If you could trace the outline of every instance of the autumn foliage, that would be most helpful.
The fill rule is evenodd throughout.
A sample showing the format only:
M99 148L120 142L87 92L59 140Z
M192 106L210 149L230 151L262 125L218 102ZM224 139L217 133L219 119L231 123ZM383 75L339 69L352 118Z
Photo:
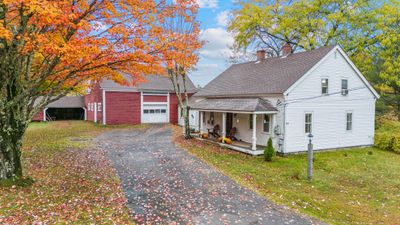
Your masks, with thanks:
M198 4L193 0L56 0L1 0L0 5L0 150L0 178L22 175L19 162L22 137L31 118L48 103L56 100L74 90L81 91L95 82L105 78L127 85L143 81L146 74L166 74L165 67L171 65L170 60L191 59L185 62L193 66L197 61L197 57L189 40L198 40L198 24L194 25L195 31L189 36L176 35L170 28L164 26L165 21L171 21L176 17L183 18L183 21L194 23Z

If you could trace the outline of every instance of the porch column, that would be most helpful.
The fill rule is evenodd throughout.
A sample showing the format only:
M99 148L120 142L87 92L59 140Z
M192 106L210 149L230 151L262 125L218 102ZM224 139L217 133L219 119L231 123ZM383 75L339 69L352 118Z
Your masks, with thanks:
M204 133L203 132L203 125L204 115L202 111L199 111L200 118L199 127L200 134Z
M222 138L222 143L224 143L224 140L226 136L226 115L227 115L226 113L222 113L222 132L221 130Z
M257 137L256 136L256 129L257 131L256 124L257 114L253 114L253 127L252 142L252 150L256 150Z

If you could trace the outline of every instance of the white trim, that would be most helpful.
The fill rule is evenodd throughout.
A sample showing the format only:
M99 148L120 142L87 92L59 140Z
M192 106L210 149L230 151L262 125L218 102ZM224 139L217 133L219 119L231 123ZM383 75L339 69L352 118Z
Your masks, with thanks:
M144 96L168 96L169 94L170 93L160 92L142 92Z
M43 121L46 122L47 120L46 112L48 108L44 108L43 111Z
M347 55L339 45L337 45L327 53L324 57L309 70L299 79L286 90L283 94L286 96L297 86L310 74L324 62L330 55L338 50L353 69L376 98L377 98L381 97L379 95L373 88L361 73L349 58Z
M97 104L95 101L94 105L94 109L93 107L94 113L94 122L97 123Z
M143 118L144 116L143 107L144 109L143 104L144 97L143 96L143 92L140 92L140 114L141 118L140 119L141 123L143 123Z
M257 120L257 114L253 114L252 117L253 115L253 125L252 140L252 148L253 152L255 150L257 150L257 131L256 133L257 127L256 128Z
M81 108L84 110L84 121L88 120L87 119L87 109L84 107Z
M167 93L167 120L169 124L170 122L170 93Z
M103 117L102 115L103 125L106 125L106 90L103 89L102 94L102 103L103 101L102 105L103 109L102 108Z
M146 105L166 105L169 103L167 102L144 102L140 105L142 105L142 107Z
M215 112L222 113L226 112L229 113L246 114L276 114L279 112L277 111L260 111L256 112L246 111L238 111L222 110L209 110L193 108L190 108L191 110L195 110L200 111L200 110L204 112Z

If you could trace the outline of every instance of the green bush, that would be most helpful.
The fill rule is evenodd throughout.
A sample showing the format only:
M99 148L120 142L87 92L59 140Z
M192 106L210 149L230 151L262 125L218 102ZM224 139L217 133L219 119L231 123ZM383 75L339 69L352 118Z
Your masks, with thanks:
M383 150L392 151L398 153L400 153L400 134L394 133L377 133L375 136L375 146Z
M269 138L267 144L267 146L264 151L264 157L265 161L272 161L272 159L275 154L275 150L273 146L272 140L273 139Z

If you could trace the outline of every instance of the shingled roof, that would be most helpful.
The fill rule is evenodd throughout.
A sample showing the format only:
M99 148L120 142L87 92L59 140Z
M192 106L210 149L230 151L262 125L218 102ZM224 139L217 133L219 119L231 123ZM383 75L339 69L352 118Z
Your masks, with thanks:
M123 86L110 80L104 80L100 83L102 88L121 89L128 89L126 90L132 89L142 91L174 91L172 83L168 77L157 75L146 75L145 77L147 81L145 82L141 82L136 86ZM193 93L197 91L196 87L195 86L190 79L190 78L187 77L186 82L187 91ZM180 85L182 89L183 83L180 79ZM128 81L130 78L127 76Z
M336 46L328 46L314 50L291 54L285 57L274 57L259 61L255 61L233 65L226 70L203 88L196 94L194 96L212 97L221 96L231 96L269 94L282 94L335 47Z
M259 98L208 98L197 101L191 101L189 104L190 108L196 110L219 110L226 111L255 112L275 112L278 110L274 107L273 107L269 101Z

